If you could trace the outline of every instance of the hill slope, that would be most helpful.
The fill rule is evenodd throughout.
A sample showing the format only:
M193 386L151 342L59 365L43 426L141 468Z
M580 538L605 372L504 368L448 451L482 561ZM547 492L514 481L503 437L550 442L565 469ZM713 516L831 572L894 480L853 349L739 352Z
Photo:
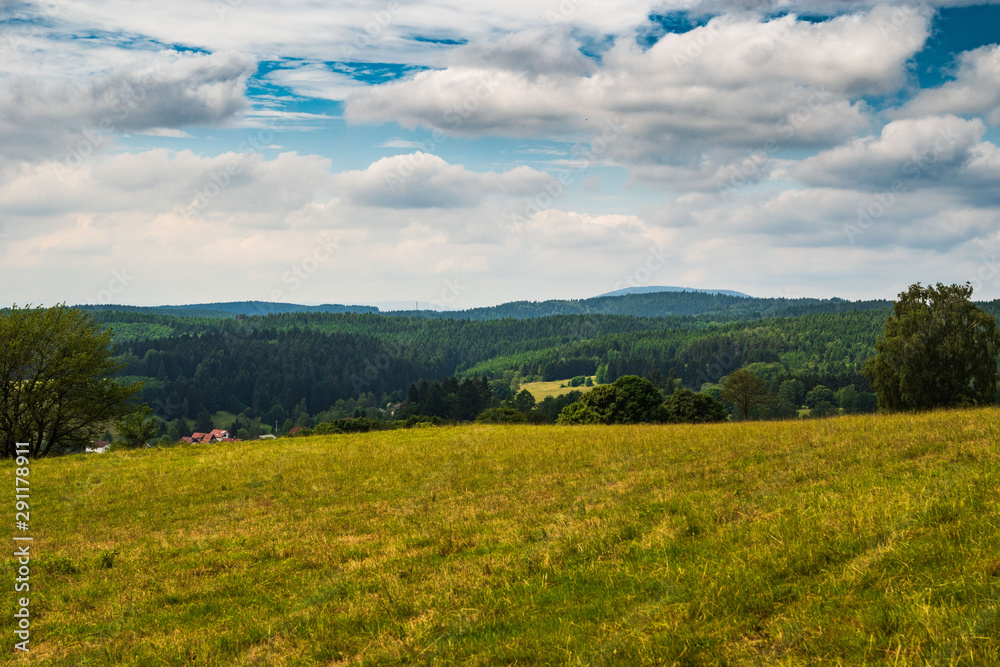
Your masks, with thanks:
M1000 663L1000 536L994 523L1000 506L1000 410L983 410L918 415L705 426L548 428L516 427L465 427L277 441L274 445L201 446L37 461L31 464L36 557L32 562L32 658L56 664L294 664L440 662L444 664L833 664Z
M641 287L627 287L598 295L598 297L621 296L628 294L641 294L665 292L689 292L711 294L718 294L748 298L752 298L747 294L731 290L717 290L670 286L643 286Z

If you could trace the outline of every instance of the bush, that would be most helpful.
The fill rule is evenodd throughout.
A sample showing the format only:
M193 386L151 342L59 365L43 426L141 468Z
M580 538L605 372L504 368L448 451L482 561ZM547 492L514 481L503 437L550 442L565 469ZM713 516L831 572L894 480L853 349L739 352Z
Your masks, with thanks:
M838 404L836 396L833 391L823 385L818 385L806 395L805 403L810 409L814 409L818 403L823 402L829 403L832 406L837 406Z
M649 380L633 375L621 377L610 385L599 386L583 396L578 402L590 411L586 412L581 408L572 408L576 403L563 409L557 423L591 423L592 413L596 415L600 423L613 424L644 423L656 423L665 421L666 415L662 405L663 399L659 392Z
M665 421L672 423L701 423L726 421L728 414L723 404L707 394L700 394L687 389L676 389L664 404Z
M831 403L825 400L817 400L810 410L809 416L819 418L832 416L838 414L837 408Z
M498 407L496 408L489 408L478 415L475 421L482 424L500 424L523 423L528 421L524 414L517 410L509 407Z
M604 417L596 411L582 402L578 401L567 406L561 411L557 419L557 424L565 425L580 424L591 424L604 423Z
M357 418L344 418L338 419L328 422L323 422L310 431L313 434L321 435L351 433L362 433L380 429L384 426L381 421L377 419L365 417L359 417Z

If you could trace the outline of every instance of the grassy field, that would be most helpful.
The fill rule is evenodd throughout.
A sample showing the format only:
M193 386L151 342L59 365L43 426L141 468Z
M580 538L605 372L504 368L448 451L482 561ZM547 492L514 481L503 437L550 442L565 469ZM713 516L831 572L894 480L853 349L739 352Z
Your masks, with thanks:
M591 427L471 426L161 449L31 462L31 520L35 550L31 566L31 654L12 657L13 585L5 596L5 660L57 665L183 665L500 664L609 665L1000 664L1000 409L844 418L796 422L677 426Z
M539 402L548 396L556 397L574 391L589 392L595 385L590 387L582 386L575 387L563 386L567 384L569 380L560 380L558 381L553 381L526 383L521 385L519 390L527 389L534 397Z

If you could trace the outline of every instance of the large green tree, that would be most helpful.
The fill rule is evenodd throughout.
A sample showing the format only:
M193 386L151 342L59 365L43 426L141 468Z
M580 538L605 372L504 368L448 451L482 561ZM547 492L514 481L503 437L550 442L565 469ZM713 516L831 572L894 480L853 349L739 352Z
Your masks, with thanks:
M682 388L674 391L672 395L668 397L664 405L666 421L673 423L700 423L725 421L728 416L724 405L709 395L700 393L696 393L688 389Z
M159 424L153 416L153 410L147 406L141 406L138 410L117 421L116 426L122 440L128 448L140 448L159 433Z
M924 287L917 283L901 294L894 304L893 314L885 323L882 335L875 345L876 354L865 363L863 372L878 395L879 406L889 410L916 410L951 406L992 404L996 402L997 356L1000 352L1000 331L994 318L971 302L972 285L937 285Z
M132 399L142 387L138 384L123 384L111 378L123 367L115 358L111 345L111 331L104 330L85 313L62 305L50 308L14 307L0 312L0 438L4 456L14 458L16 443L29 443L30 456L35 457L80 449L96 438L110 422L117 420L134 409Z
M665 421L666 415L663 406L663 399L659 392L647 379L632 375L621 377L612 384L597 387L587 393L577 403L566 407L560 414L559 423L593 423L595 414L601 423L612 424L645 423L656 423Z
M747 369L740 368L723 378L720 383L722 399L737 406L743 419L747 419L752 411L756 408L766 406L771 400L766 382Z

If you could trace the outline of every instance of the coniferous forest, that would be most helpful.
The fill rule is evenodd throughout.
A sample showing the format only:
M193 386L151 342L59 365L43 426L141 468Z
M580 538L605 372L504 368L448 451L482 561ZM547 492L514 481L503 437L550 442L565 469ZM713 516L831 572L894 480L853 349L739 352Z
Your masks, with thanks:
M347 307L281 307L253 303L161 308L88 307L93 319L112 329L124 379L143 381L142 398L163 422L194 420L200 415L226 412L282 430L338 418L471 420L488 408L514 406L522 384L592 375L600 385L631 375L647 378L665 397L680 387L719 395L718 382L736 369L747 368L764 381L773 400L753 416L788 419L829 390L831 403L847 412L874 410L874 394L861 371L891 311L891 303L804 299L761 299L689 292L669 292L572 301L524 302L459 312L351 312ZM521 395L521 412L532 421L554 422L566 399L525 405ZM996 318L1000 307L993 302L979 305Z

